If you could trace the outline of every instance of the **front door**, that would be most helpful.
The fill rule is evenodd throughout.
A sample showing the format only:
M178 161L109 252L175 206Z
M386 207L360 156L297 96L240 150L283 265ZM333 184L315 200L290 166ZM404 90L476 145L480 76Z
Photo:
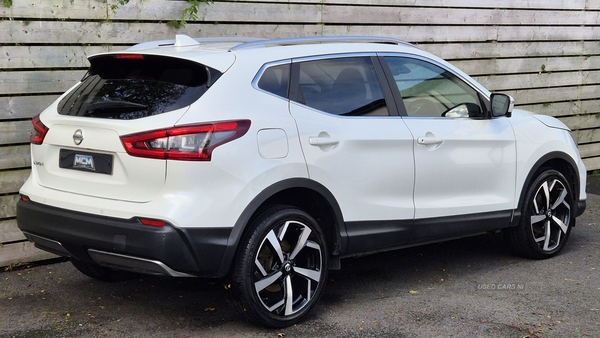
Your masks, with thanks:
M385 56L384 60L389 67L402 97L407 114L403 119L414 137L415 181L414 199L415 207L415 235L420 241L468 233L477 230L478 225L484 230L487 226L494 228L494 224L469 224L468 219L502 217L502 222L515 206L516 153L514 132L510 123L506 117L489 119L483 99L472 87L444 68L422 60L408 57ZM505 211L499 216L494 213Z

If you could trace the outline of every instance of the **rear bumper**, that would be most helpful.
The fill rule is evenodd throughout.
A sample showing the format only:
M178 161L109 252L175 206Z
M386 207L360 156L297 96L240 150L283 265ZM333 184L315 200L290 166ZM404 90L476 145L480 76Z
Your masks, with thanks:
M86 262L114 268L144 273L165 275L177 277L187 276L222 277L217 275L227 244L231 229L225 228L180 229L168 224L161 227L145 226L136 219L121 219L87 214L49 206L34 202L20 200L17 204L17 221L19 229L39 248L62 256L75 258Z

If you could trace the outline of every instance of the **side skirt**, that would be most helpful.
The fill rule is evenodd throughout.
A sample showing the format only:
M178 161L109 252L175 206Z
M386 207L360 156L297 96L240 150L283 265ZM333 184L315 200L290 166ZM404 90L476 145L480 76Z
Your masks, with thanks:
M514 210L499 211L473 214L410 220L366 221L346 222L347 250L342 255L342 257L354 256L409 247L465 237L505 228L510 226Z

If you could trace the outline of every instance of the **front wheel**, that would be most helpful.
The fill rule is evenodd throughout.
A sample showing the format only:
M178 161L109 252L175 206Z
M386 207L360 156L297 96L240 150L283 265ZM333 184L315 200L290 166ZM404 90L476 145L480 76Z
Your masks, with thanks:
M323 234L318 224L310 215L296 208L280 206L269 209L261 214L251 225L250 231L242 240L232 276L232 291L236 306L241 314L252 322L270 327L285 327L293 324L304 318L318 300L323 290L327 276L327 264L328 252Z
M547 169L538 174L527 191L521 213L521 218L517 227L504 230L511 249L516 253L529 258L542 259L554 256L563 248L575 223L572 207L574 203L574 197L569 183L561 173L553 169Z

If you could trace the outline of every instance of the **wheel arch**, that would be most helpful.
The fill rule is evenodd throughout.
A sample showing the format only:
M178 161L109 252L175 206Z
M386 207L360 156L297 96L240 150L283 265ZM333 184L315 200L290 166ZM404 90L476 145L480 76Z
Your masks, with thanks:
M218 272L218 276L226 276L230 271L231 265L238 251L240 241L248 230L248 225L263 211L272 205L287 205L298 208L306 212L314 218L320 226L327 242L331 267L333 262L339 262L339 254L345 246L341 234L344 228L343 217L339 205L331 192L321 184L312 180L304 178L294 178L279 182L266 188L253 199L244 210L236 222L229 236L227 246Z
M519 199L511 227L518 224L528 187L530 186L532 182L544 169L549 168L557 170L563 174L571 186L575 202L579 199L580 187L580 178L576 163L571 156L563 152L551 152L541 157L531 168L525 180L520 192ZM578 204L574 203L575 215L579 215Z

